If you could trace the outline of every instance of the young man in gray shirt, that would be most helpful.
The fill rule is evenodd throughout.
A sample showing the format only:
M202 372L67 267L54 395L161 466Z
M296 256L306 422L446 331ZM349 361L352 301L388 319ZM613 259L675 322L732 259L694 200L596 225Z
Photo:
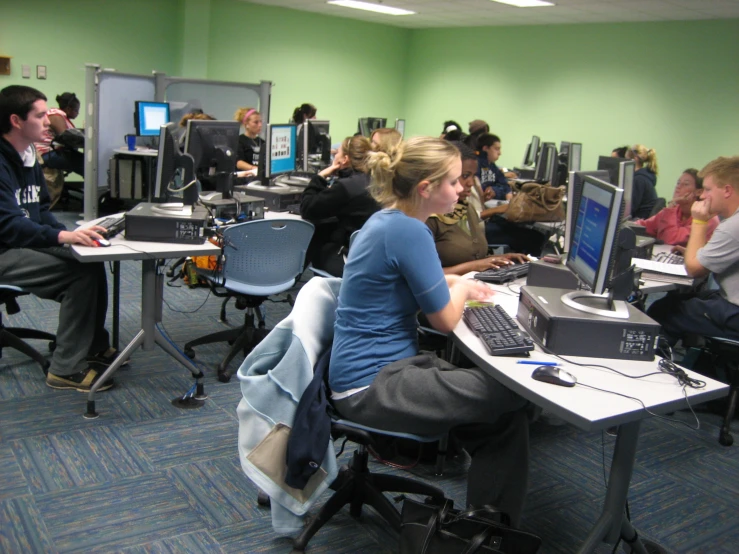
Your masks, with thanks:
M721 337L739 340L739 156L717 158L704 167L699 175L704 179L704 188L700 200L694 203L691 210L692 220L690 237L685 252L685 268L691 277L703 277L712 273L720 289L680 295L672 294L652 304L647 314L661 324L671 345L686 334ZM722 219L711 238L707 241L707 222L716 214Z

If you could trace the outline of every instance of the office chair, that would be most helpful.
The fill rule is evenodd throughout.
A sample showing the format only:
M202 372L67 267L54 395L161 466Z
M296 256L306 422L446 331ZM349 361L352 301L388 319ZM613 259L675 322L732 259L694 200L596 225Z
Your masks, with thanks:
M365 504L373 507L396 531L400 531L400 514L393 504L382 492L388 491L423 495L432 497L436 500L443 500L445 494L439 488L401 476L370 473L368 465L368 450L376 444L371 433L411 439L421 442L435 442L445 438L446 434L435 436L421 436L372 428L344 419L329 406L331 418L331 435L334 441L344 437L359 445L354 453L350 464L342 467L339 472L338 476L330 486L335 492L327 501L293 542L293 548L297 551L304 551L311 537L345 505L350 504L350 514L356 518L361 516L362 508ZM310 288L305 292L312 294L315 301L322 301L321 306L315 308L318 313L327 314L328 318L322 325L330 334L327 339L333 336L333 321L338 302L335 295L318 295ZM327 377L329 358L324 349L313 369L314 375ZM314 286L330 289L341 280L339 278L318 279ZM264 495L261 495L260 504L264 504Z
M731 446L733 442L733 437L731 433L731 422L735 415L737 405L739 398L739 341L720 337L702 337L704 343L700 348L699 357L703 355L703 360L697 359L692 365L696 371L700 371L700 364L706 364L712 368L721 368L727 373L723 376L719 375L719 380L728 381L730 387L730 391L726 401L726 409L723 416L724 420L719 433L719 443L724 446Z
M655 204L652 209L648 217L652 217L658 213L667 206L666 198L658 197Z
M2 316L0 312L0 359L2 355L2 351L4 347L12 348L21 352L40 364L45 375L47 374L50 363L42 354L26 343L23 339L37 339L50 341L49 348L52 352L55 347L55 335L46 332L24 328L13 328L5 327L2 320ZM22 288L10 285L0 285L0 304L4 304L7 314L12 315L20 312L20 307L17 302L18 297L28 294Z
M232 345L227 355L218 366L218 379L222 382L227 382L232 378L227 366L240 350L246 355L267 333L264 318L259 306L270 296L284 292L292 288L302 273L305 256L315 226L303 220L286 219L254 220L227 227L223 233L223 268L212 271L198 268L197 272L208 280L214 295L225 298L224 305L232 297L236 297L236 308L245 310L244 323L241 327L213 333L189 342L184 347L185 354L191 358L196 357L193 347L204 344L227 341ZM255 312L258 320L256 328L254 321ZM292 299L288 296L287 300L292 306Z

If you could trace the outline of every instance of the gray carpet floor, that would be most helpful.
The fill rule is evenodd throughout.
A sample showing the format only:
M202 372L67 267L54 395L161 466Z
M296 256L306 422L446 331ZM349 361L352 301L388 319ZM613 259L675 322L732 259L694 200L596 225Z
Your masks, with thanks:
M193 384L189 372L160 350L135 352L129 367L116 374L117 387L97 396L98 420L83 419L87 395L46 388L40 367L20 354L5 348L0 367L0 553L199 553L290 552L290 542L273 534L269 511L256 504L256 490L240 469L236 445L238 426L235 411L241 396L238 381L218 383L214 368L227 349L225 344L197 347L197 360L206 372L205 389L209 397L202 409L181 410L170 403ZM674 553L735 553L739 551L739 448L718 445L719 416L699 412L701 429L696 431L649 418L643 424L629 499L630 515L642 534ZM600 512L614 438L600 433L585 433L569 425L552 425L543 418L531 426L531 480L523 528L543 537L542 553L574 553ZM397 552L397 536L369 509L356 521L344 509L311 540L309 553ZM218 319L220 301L203 289L188 289L179 282L165 288L164 329L176 345L225 327ZM446 464L444 476L436 477L431 466L419 465L405 472L372 462L372 470L414 475L439 486L458 504L464 504L467 460L463 454ZM122 262L121 340L125 344L138 329L140 313L140 264ZM21 313L4 318L6 324L56 331L58 308L55 303L24 296ZM288 304L265 304L269 327L286 315ZM239 323L241 314L230 305L228 313L231 326ZM688 412L677 412L673 417L690 423ZM69 225L76 216L66 213L58 216ZM597 552L611 552L612 546L604 545ZM34 342L42 352L47 348L43 342ZM236 359L230 368L235 372L241 360Z

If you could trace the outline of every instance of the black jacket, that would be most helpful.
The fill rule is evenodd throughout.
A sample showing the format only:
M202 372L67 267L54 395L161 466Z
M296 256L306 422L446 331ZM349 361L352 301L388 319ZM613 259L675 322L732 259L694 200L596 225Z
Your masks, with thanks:
M12 248L39 248L58 246L58 233L66 228L49 212L50 199L41 167L36 161L31 167L25 166L21 156L9 142L0 136L0 253Z
M652 209L655 205L657 200L656 185L657 178L654 172L644 167L634 173L632 194L631 211L632 218L637 219L645 219L649 217Z
M318 175L313 176L309 185L303 192L300 211L303 218L315 222L335 216L338 220L337 227L330 236L329 242L348 247L350 237L353 232L360 229L369 218L373 214L380 209L379 204L373 199L368 190L370 179L369 175L361 172L350 170L342 170L338 179L329 187L327 180Z

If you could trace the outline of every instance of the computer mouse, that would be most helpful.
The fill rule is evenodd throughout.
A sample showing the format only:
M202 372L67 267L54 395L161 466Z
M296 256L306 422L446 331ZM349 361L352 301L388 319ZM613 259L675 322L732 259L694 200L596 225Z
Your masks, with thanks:
M577 379L570 373L555 366L539 366L532 372L532 378L536 380L561 386L572 387L577 383Z
M108 247L111 245L110 241L104 238L100 238L102 239L97 239L93 241L99 246L104 247Z

